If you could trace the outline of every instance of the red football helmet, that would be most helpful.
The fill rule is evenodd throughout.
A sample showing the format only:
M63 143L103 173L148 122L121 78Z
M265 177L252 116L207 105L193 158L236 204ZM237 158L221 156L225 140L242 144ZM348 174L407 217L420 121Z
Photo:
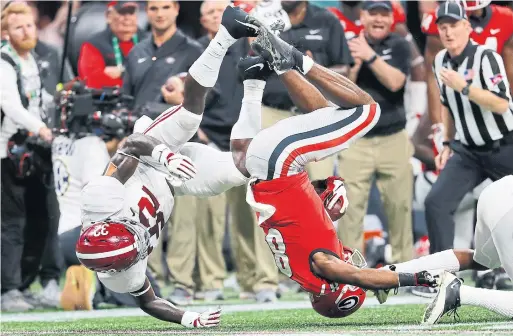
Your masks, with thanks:
M491 3L491 0L479 0L469 1L471 0L465 1L466 0L461 0L462 4L463 3L465 10L470 11L478 10L487 6Z
M310 300L314 310L321 315L330 318L340 318L349 316L361 307L366 297L366 292L359 287L347 285L339 285L338 289L334 292L329 291L329 293L322 295L317 295L310 293Z
M99 222L95 222L81 233L76 245L76 254L80 262L89 269L96 272L104 272L111 273L124 271L148 255L148 248L150 245L150 236L148 231L140 223L127 219L124 218L120 219L109 219Z
M349 204L346 192L344 185L344 179L340 177L331 176L326 179L319 181L315 181L316 183L315 187L317 192L323 203L326 211L330 217L331 221L336 221L345 215L347 208ZM330 210L329 205L333 205Z
M327 293L320 295L310 293L310 299L313 309L318 313L323 316L331 318L339 318L349 316L361 307L366 297L366 292L362 289L358 287L350 285L340 285L339 283L337 290L333 292L329 291ZM367 264L362 254L358 250L343 246L344 253L343 258L345 262L347 262L359 268L365 268Z

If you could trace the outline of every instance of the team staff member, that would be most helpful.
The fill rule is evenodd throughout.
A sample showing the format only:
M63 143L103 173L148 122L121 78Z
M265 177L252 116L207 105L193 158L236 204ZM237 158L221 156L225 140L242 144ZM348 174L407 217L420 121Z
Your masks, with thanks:
M407 130L411 136L418 123L419 116L423 115L427 109L425 73L424 59L406 24L406 16L402 5L397 1L391 1L394 21L391 30L403 37L409 42L411 50L410 78L407 82L405 89L405 107L407 115ZM363 1L340 1L340 5L341 9L334 7L328 8L340 21L344 29L346 39L349 40L358 36L363 29L360 19Z
M441 40L445 48L436 55L433 69L440 92L440 99L443 106L441 112L445 130L443 148L436 160L437 168L442 171L425 200L426 216L432 253L452 248L454 237L454 222L453 215L458 205L466 193L470 191L487 178L496 180L513 173L513 104L510 92L510 88L502 58L498 53L486 47L474 44L470 39L472 28L462 4L449 2L441 5L437 12L437 23Z
M349 78L365 91L369 93L381 107L381 116L375 127L348 149L340 153L340 165L341 174L346 180L346 187L351 204L346 214L338 227L341 240L353 242L356 248L363 249L363 221L366 211L370 188L374 177L383 201L384 210L389 224L389 237L392 248L392 260L411 260L413 248L411 209L412 205L413 175L409 161L413 154L413 148L405 131L406 119L404 104L404 87L410 68L410 47L406 39L390 31L393 21L391 1L367 1L363 3L361 19L364 29L358 37L349 41L349 47L356 64L350 71Z
M505 63L506 73L510 84L513 80L513 11L509 8L503 6L491 5L489 0L482 1L462 1L469 16L469 21L473 29L470 36L472 40L481 45L485 45L498 53L502 56ZM428 110L430 114L433 129L435 144L439 152L442 148L443 128L440 112L441 109L439 95L435 78L431 70L435 56L443 47L440 39L436 22L436 13L432 12L424 15L422 22L422 31L427 35L425 55L428 89Z
M133 1L113 1L108 4L106 16L108 25L105 30L95 35L82 45L80 52L78 63L78 70L80 78L84 79L88 87L97 88L101 88L107 86L122 86L122 80L124 69L125 58L133 47L144 37L144 33L137 28L137 3Z
M183 94L174 94L164 88L167 79L183 72L187 72L189 68L202 52L202 48L200 44L186 36L181 30L177 28L176 21L179 11L179 5L177 1L148 1L146 11L151 28L151 37L140 42L131 52L128 57L123 82L123 92L135 97L135 106L139 107L151 102L174 105L179 104L183 98ZM151 104L147 106L151 113L160 114L166 107L165 105Z

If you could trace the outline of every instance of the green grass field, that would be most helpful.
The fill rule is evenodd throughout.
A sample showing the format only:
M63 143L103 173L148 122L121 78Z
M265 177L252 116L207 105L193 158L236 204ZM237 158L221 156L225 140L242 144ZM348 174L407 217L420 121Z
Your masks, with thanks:
M513 335L513 322L482 309L464 307L459 310L461 321L455 324L452 317L445 317L440 324L432 327L423 326L419 324L425 305L384 305L379 307L367 307L344 319L328 319L320 316L310 309L276 310L241 312L231 312L223 315L221 326L215 329L205 329L195 330L185 329L180 326L161 322L150 317L125 317L84 319L62 322L3 322L1 335L162 335L171 334L246 335L269 334L284 335L297 334L320 335L327 334L350 335L380 335L384 334L423 335L429 334L460 335L474 334L479 335Z

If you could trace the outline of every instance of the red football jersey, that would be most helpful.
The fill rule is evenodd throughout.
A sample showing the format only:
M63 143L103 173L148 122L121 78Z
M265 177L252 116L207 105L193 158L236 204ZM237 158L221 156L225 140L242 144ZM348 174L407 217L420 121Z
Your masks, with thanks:
M344 29L346 39L350 39L355 36L359 35L363 27L360 21L353 22L346 17L338 8L334 7L329 7L328 10L332 12L340 21ZM394 30L397 23L406 23L406 18L405 13L402 5L394 1L392 3L394 22L392 26L392 31Z
M510 39L513 34L513 11L509 8L503 6L491 5L489 7L492 12L489 22L483 27L475 28L471 34L471 38L478 44L485 45L501 54L505 43ZM424 15L421 28L424 33L430 35L438 35L438 29L436 23L436 12L425 14Z
M324 208L323 204L311 183L306 172L268 181L262 181L252 186L253 195L256 202L271 205L276 209L272 216L261 224L266 236L266 240L275 258L276 264L280 271L295 281L305 290L315 294L324 294L336 289L338 284L332 283L315 275L310 268L310 256L315 251L323 251L334 255L343 260L344 255L342 243L338 240L335 228Z

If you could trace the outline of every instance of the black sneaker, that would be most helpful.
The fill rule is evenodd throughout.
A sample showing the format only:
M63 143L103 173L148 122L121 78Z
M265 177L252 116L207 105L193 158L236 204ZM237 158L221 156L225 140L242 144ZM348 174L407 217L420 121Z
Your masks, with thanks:
M259 33L257 39L252 44L253 50L262 56L270 63L272 67L280 71L286 71L295 68L304 73L303 68L303 54L295 48L281 39L264 26L259 27Z
M453 313L455 320L459 319L457 312L457 308L461 307L460 298L460 289L463 281L451 273L445 271L441 276L441 281L438 294L432 302L428 306L424 314L422 323L431 325L436 323L446 312L449 317Z
M248 79L252 79L266 81L273 73L269 66L268 62L261 56L254 56L252 57L247 57L239 61L237 67L239 74L243 81Z
M225 27L228 32L233 38L238 39L244 37L256 37L259 31L259 28L256 24L255 19L253 18L241 9L237 7L227 6L223 14L221 24Z

